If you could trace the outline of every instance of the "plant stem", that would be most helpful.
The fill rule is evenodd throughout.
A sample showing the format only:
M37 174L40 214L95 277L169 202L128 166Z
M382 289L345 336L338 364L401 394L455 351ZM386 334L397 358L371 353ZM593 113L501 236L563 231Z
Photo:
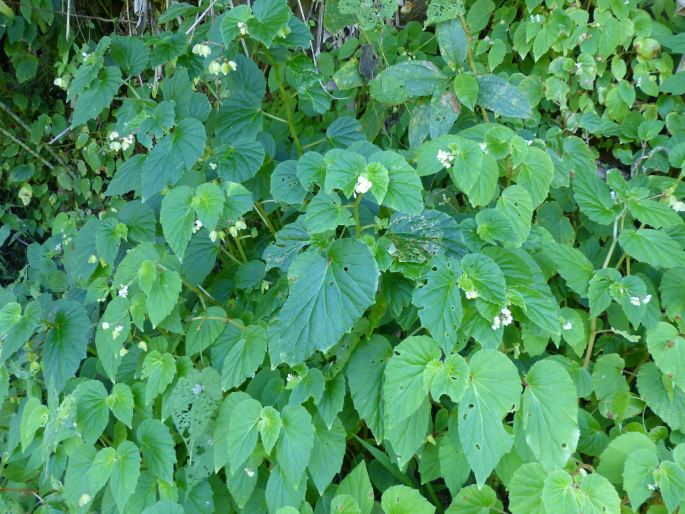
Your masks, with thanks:
M270 220L268 216L256 202L254 205L254 209L265 224L272 235L276 236L276 231Z
M226 250L223 246L219 245L220 251L235 263L242 266L242 262L233 255L233 254Z
M359 213L359 205L363 197L363 194L359 194L354 204L353 209L355 224L355 230L356 238L359 239L361 235L361 229Z
M35 157L51 170L54 170L54 165L52 164L41 156L34 150L10 133L2 128L0 128L0 133L1 133L13 141Z
M301 144L294 124L291 99L290 95L286 90L280 78L280 68L278 64L274 64L274 79L276 82L286 107L287 122L290 134L299 156L303 153Z
M233 237L239 252L244 263L246 263L248 260L242 244L239 237Z
M467 23L463 15L458 15L467 40L467 59L472 72L477 76L479 75L475 62L472 51L472 40ZM489 119L485 108L481 106L480 108L482 116L485 122L488 123Z
M282 118L271 114L265 111L262 111L262 114L267 117L275 120L280 122L284 124L288 124L288 121Z
M610 262L617 243L618 235L618 224L621 223L621 227L623 227L623 223L626 213L625 208L621 214L616 217L614 221L612 236L612 241L604 261L601 269L606 269ZM590 325L591 332L583 363L583 368L587 368L590 362L597 334L597 318L593 317L591 320L591 327Z

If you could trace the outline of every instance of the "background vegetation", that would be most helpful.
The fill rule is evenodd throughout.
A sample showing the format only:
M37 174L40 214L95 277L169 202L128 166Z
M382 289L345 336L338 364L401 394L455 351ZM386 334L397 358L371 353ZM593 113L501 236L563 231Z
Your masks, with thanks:
M503 1L328 0L315 3L279 0L181 2L4 0L0 4L0 498L1 512L206 513L561 513L676 512L685 501L685 241L683 168L685 164L685 20L673 0Z

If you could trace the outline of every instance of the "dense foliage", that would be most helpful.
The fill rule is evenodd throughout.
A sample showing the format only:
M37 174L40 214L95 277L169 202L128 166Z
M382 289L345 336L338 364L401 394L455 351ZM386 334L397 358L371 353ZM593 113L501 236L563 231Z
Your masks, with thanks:
M312 5L283 0L162 2L133 15L134 2L121 4L121 13L77 18L79 2L26 0L0 3L0 155L0 407L0 508L3 512L200 513L224 512L349 514L674 512L685 505L685 222L685 71L677 72L685 47L685 22L673 0L588 0L465 1L328 0Z

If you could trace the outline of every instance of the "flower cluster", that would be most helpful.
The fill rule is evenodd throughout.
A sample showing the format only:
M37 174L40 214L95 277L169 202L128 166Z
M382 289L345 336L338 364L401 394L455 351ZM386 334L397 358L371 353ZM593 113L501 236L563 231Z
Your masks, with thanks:
M355 194L363 194L367 192L371 189L373 185L371 181L363 174L358 177L358 179L354 189Z
M208 70L211 74L216 75L223 74L224 76L228 75L232 71L237 71L237 66L236 62L231 60L227 61L219 62L218 60L214 60L208 65Z
M212 54L211 53L211 49L208 45L202 44L195 44L192 49L192 53L203 57L207 57Z
M447 151L439 149L436 157L443 167L450 168L455 158L453 154Z
M479 295L477 291L475 289L473 290L469 290L465 291L465 297L468 299L473 299L478 298Z
M496 330L500 328L500 326L508 326L513 322L513 318L509 309L505 307L500 313L494 317L492 327L493 330Z
M629 300L632 305L639 307L640 305L644 305L648 304L651 300L652 297L650 293L643 298L641 300L639 297L635 296L631 296Z
M112 131L109 135L110 145L109 144L110 149L116 152L121 150L125 151L132 145L134 141L134 135L122 136L116 131Z

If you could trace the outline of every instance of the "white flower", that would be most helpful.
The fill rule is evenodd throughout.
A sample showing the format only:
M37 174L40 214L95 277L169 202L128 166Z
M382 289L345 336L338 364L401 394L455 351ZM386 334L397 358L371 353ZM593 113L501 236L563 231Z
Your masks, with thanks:
M244 221L242 220L237 220L235 224L236 229L241 230L245 230L247 227Z
M218 232L214 230L212 230L209 235L209 237L212 242L216 242L218 236Z
M64 89L66 86L66 80L60 77L58 77L54 79L53 84L58 87Z
M123 331L123 327L122 325L118 325L113 329L112 334L112 338L114 339L118 338L122 331Z
M198 219L199 220L195 220L192 231L194 233L198 232L202 227L203 226L202 222Z
M646 295L641 301L642 305L647 304L651 301L652 297L652 295L650 294Z
M88 263L91 264L95 264L97 261L97 257L95 255L91 255L88 259Z
M85 493L80 496L78 503L79 507L83 507L87 505L91 501L92 497L89 494Z
M364 174L359 176L354 190L356 194L363 194L369 191L373 184Z
M221 65L218 61L214 60L210 64L209 63L208 70L211 74L218 75L221 71L222 66Z
M573 328L573 324L569 321L565 321L565 322L562 326L563 330L567 331L572 329Z
M217 169L217 164L212 162L213 163L209 163L209 165L210 169L215 170Z
M191 391L195 396L199 396L200 394L203 390L203 386L200 384L195 384L191 390Z
M533 140L527 140L526 142L528 146L531 146L533 142Z
M499 316L495 316L493 320L492 329L495 330L499 329L501 324L501 321Z
M477 291L475 290L471 290L469 291L465 291L465 297L468 299L473 299L478 298L479 295Z
M57 253L60 253L62 249L62 245L59 243L54 247L54 251Z
M110 141L115 141L113 140L119 139L120 136L118 132L117 131L113 131L109 134L108 138L109 136Z
M138 344L138 348L145 352L147 352L148 348L146 343L145 342L141 340Z
M126 298L128 295L128 285L125 285L121 284L117 294L120 297Z
M286 379L287 382L292 382L294 379L295 378L293 374L289 373L288 372Z
M237 65L235 61L230 60L230 61L227 62L228 67L233 71L236 71L237 69Z
M486 153L488 148L486 143L485 142L481 142L479 146L481 151Z
M633 296L629 299L632 305L640 307L639 306L641 305L641 301L639 297Z
M655 484L647 484L648 489L652 490L650 491L655 491L657 489L657 485Z
M437 156L436 156L441 165L446 168L450 168L455 157L450 153L446 151L441 149L442 150L438 150Z
M234 226L232 226L228 228L228 230L229 234L234 238L238 236L238 229Z
M128 352L128 350L124 347L122 347L119 352L120 357L124 357Z
M668 198L668 203L671 208L675 211L677 212L681 212L685 211L685 202L681 201L678 201L675 196L671 195Z
M610 194L612 200L615 201L617 200L617 193L615 191L611 191Z
M103 322L101 325L102 329L104 330L108 330L110 327L111 326L110 323L106 322Z
M207 56L211 55L211 49L208 45L202 44L195 44L192 49L192 53L203 57L207 57Z
M88 58L89 57L89 53L88 53L84 51L84 52L81 53L82 57L84 60Z
M502 321L502 324L506 326L511 324L513 320L513 318L509 309L505 307L501 312L500 317Z
M109 148L115 152L117 152L122 149L122 145L121 143L117 141L114 141L110 143Z
M243 35L243 36L247 34L247 28L245 23L243 22L238 22L237 26L241 35Z
M641 77L638 77L636 81L636 85L639 87L640 87L642 82Z
M575 62L575 67L578 71L579 70L582 68L582 64L577 62L576 64Z
M250 468L244 468L245 473L247 474L249 478L251 478L255 475L255 471Z

